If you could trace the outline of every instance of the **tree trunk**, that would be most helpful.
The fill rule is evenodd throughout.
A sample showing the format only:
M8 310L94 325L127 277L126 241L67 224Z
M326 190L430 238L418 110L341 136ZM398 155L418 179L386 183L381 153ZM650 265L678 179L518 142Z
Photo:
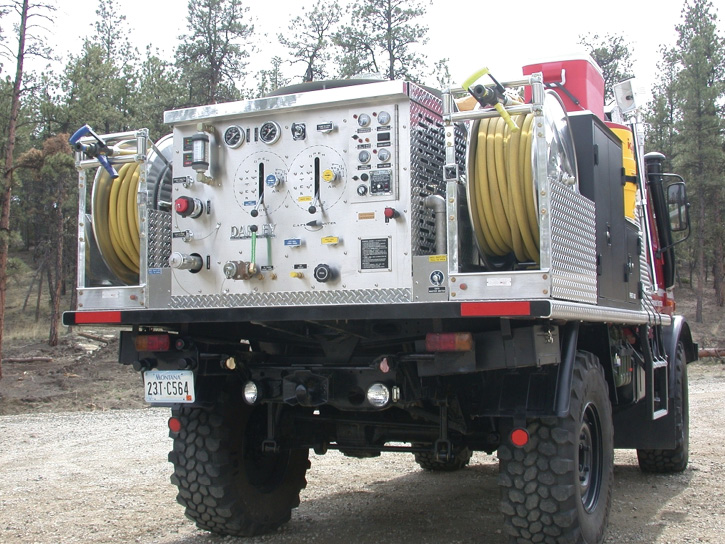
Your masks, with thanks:
M43 278L44 268L47 266L44 260L40 273L38 285L38 292L36 301L35 318L36 324L39 320L41 301L42 297L43 285Z
M5 156L1 195L0 228L0 355L2 351L2 343L5 318L5 311L7 288L7 268L10 230L10 214L13 172L13 157L15 144L17 120L19 112L25 50L25 42L29 0L23 0L18 28L18 48L15 77L8 128L8 138ZM0 379L2 379L2 367L0 362Z
M705 248L705 192L700 184L700 194L698 200L698 216L696 240L696 275L697 279L696 292L696 313L695 320L698 324L703 322L703 302L705 278Z
M55 271L54 269L55 280L51 294L52 309L49 336L49 345L54 346L58 345L59 324L61 313L60 305L63 282L63 267L64 225L62 209L65 197L65 181L64 176L58 176L56 199L55 220ZM49 266L49 276L52 276Z

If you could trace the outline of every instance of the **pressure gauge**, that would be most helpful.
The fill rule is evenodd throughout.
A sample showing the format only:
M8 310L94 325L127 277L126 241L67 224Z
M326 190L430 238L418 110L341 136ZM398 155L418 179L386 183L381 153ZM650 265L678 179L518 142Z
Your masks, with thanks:
M268 121L263 124L260 129L259 134L260 140L266 144L270 145L273 144L279 140L281 134L281 130L279 124L272 121Z
M378 121L380 125L389 125L391 120L391 115L386 111L380 111L378 115Z
M369 162L371 157L371 156L370 152L366 150L361 150L358 155L358 159L361 163L365 164Z
M358 125L361 127L365 127L369 126L371 122L371 117L367 114L363 113L359 115L358 120Z
M242 128L236 125L232 125L225 130L224 135L224 141L227 146L233 149L240 147L244 143L245 139L244 132Z
M378 158L380 162L387 162L390 160L391 154L389 150L384 148L383 148L378 151Z

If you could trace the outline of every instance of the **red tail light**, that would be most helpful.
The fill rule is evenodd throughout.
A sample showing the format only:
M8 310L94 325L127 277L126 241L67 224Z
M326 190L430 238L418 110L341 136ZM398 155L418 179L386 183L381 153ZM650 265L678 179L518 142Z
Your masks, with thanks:
M455 351L453 352L469 351L473 350L473 337L471 333L457 332L459 333L430 333L426 335L426 351L432 352Z
M170 336L167 334L147 334L143 335L140 335L135 338L135 347L138 352L151 352L168 351L170 348Z

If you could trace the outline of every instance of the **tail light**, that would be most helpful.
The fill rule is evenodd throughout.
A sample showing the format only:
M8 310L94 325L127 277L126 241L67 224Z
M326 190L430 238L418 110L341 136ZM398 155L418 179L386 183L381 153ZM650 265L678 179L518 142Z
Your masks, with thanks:
M136 336L135 341L135 347L137 352L154 352L169 351L171 343L169 334L145 334Z
M473 350L473 337L471 333L458 332L456 333L430 333L426 335L426 351L431 352L460 352Z

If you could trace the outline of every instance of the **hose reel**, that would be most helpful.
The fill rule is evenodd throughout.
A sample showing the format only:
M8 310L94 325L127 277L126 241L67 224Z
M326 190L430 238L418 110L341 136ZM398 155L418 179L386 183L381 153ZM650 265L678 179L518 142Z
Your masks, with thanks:
M506 270L517 266L528 267L538 265L540 258L540 235L539 192L543 190L544 180L539 179L537 160L537 142L542 142L541 135L546 139L546 175L549 181L563 183L578 191L575 149L567 115L559 97L554 92L547 92L544 97L543 116L537 116L533 113L517 115L512 118L519 130L512 130L503 117L496 116L472 121L468 137L467 176L467 194L469 213L474 232L474 239L484 266L490 270Z
M139 284L140 258L140 231L138 201L138 195L142 168L146 171L147 204L150 209L169 209L171 205L171 173L172 137L168 135L160 140L152 148L145 162L128 162L122 165L115 178L107 168L98 168L94 180L91 199L92 203L91 218L93 232L101 257L114 277L109 279L114 283L120 282L126 285ZM115 146L119 155L135 153L135 143L123 142Z

